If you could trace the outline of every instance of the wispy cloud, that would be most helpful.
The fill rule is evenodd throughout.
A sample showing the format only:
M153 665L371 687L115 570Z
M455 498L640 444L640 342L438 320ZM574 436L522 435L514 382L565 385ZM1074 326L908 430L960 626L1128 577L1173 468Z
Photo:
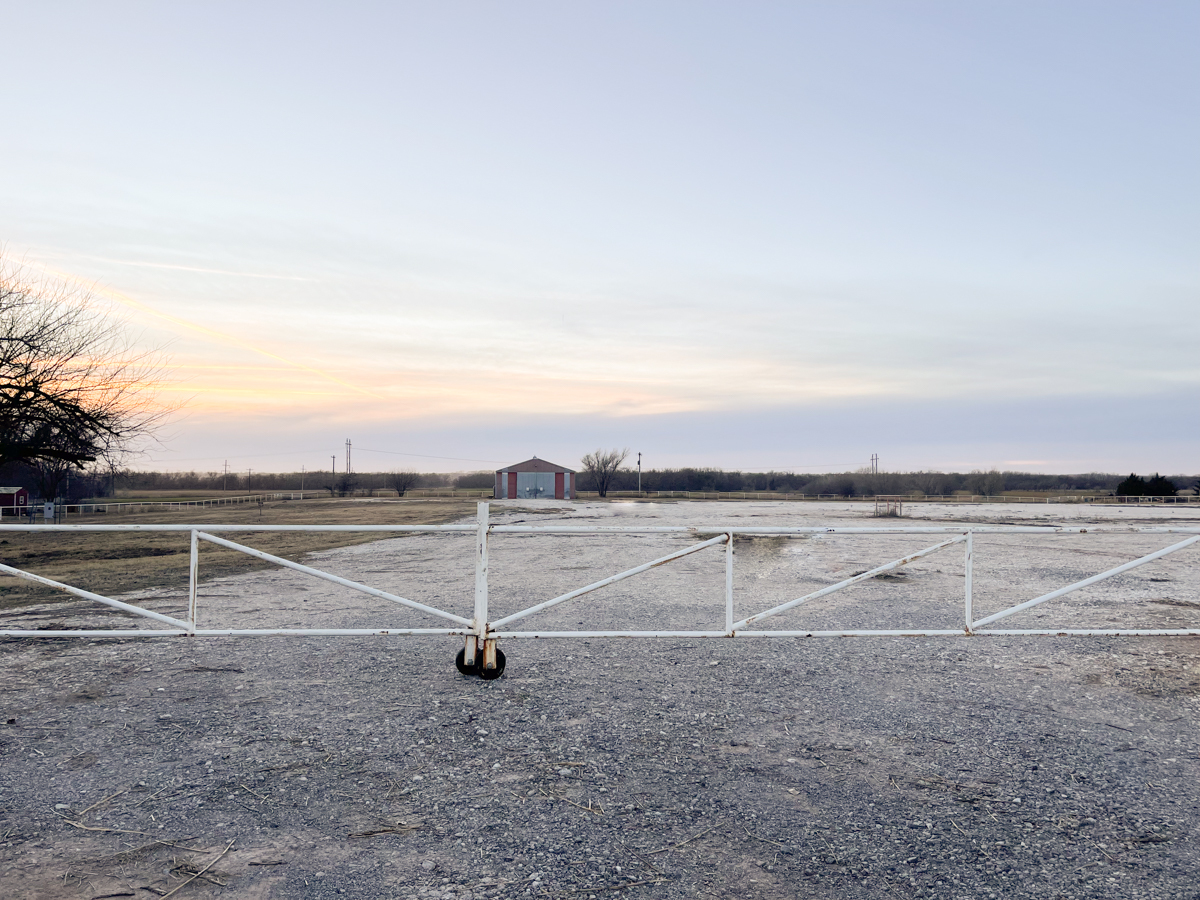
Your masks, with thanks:
M205 338L216 343L249 351L297 370L309 373L359 394L381 400L387 399L381 395L338 377L322 369L284 357L237 337L196 323L181 317L163 312L123 293L88 281L68 272L53 269L43 265L44 270L55 276L82 286L121 305L166 322L176 328Z
M69 258L102 262L114 265L142 268L148 268L237 277L241 278L304 282L314 281L315 279L303 276L268 273L260 273L167 263L160 263L141 260L132 260L103 256L80 254L71 254ZM67 258L66 254L43 251L38 254L48 258Z

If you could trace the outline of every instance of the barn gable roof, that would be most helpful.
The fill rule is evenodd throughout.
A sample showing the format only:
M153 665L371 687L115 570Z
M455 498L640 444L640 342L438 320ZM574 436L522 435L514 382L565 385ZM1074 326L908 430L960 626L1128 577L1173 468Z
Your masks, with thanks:
M533 456L531 459L496 470L498 472L563 472L575 474L574 470L550 462Z

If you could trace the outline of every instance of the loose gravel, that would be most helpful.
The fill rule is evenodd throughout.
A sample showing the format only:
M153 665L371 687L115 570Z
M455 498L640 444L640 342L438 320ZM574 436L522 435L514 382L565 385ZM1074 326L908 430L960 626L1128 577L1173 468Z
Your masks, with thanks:
M508 641L506 674L495 682L461 677L453 667L454 637L115 640L13 639L0 644L0 895L11 900L118 897L361 898L476 900L483 898L1199 898L1200 643L1194 638L902 638L737 640L623 639ZM539 627L642 627L722 622L724 553L717 547L555 610ZM681 537L583 539L510 536L493 544L493 596L501 613L685 545ZM737 544L738 602L761 608L935 541L890 536L876 541L748 539ZM469 615L473 571L469 538L430 535L325 551L308 562ZM1026 539L978 546L980 602L988 611L1171 542L1132 536L1038 546ZM1196 625L1197 551L1189 550L1028 615L1035 628L1076 616L1090 623L1147 621L1170 628ZM379 605L286 571L210 581L201 598L211 622L352 624L379 620ZM961 622L961 551L953 548L781 623ZM845 509L788 504L550 504L492 506L498 521L580 520L888 524ZM70 603L5 613L4 623L130 625L129 619ZM1030 521L1005 507L925 508L919 514L933 521ZM1037 508L1037 521L1073 521L1077 507ZM142 594L152 608L179 611L179 593ZM1087 509L1093 520L1144 521L1122 510Z

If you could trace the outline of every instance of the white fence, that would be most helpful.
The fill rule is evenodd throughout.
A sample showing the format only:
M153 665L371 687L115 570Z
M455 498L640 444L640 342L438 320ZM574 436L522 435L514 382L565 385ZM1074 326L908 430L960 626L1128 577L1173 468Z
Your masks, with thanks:
M963 503L968 504L993 503L1044 504L1079 503L1105 504L1110 503L1144 505L1200 504L1200 495L1175 495L1167 497L1142 497L1084 494L1063 494L1054 496L945 494L862 495L848 496L841 494L768 491L739 491L731 492L701 491L627 491L609 490L606 496L610 499L638 499L741 500L775 500L869 502L878 498L901 498L904 502L919 503ZM581 499L593 499L599 496L597 492L580 490L576 495Z
M60 515L93 515L120 514L151 511L179 511L191 509L205 509L282 500L297 500L325 496L327 491L285 491L188 500L155 501L72 502L56 504L56 513ZM41 517L44 504L40 499L27 506L13 507L0 507L0 515L7 516L15 515Z
M57 503L56 514L62 516L104 515L214 508L285 500L367 498L389 498L402 496L395 489L376 488L372 489L356 489L346 494L332 495L329 490L277 491L185 500L152 501L148 500L94 501ZM472 500L492 496L492 489L420 489L408 491L404 496L411 498L450 498ZM14 506L0 506L0 518L13 516L42 518L44 501L36 499L28 505Z
M543 638L659 637L693 638L1024 635L1200 635L1200 626L1184 628L1003 628L997 624L1014 615L1180 551L1200 541L1200 527L1038 526L969 526L823 527L635 525L629 526L492 524L487 503L479 503L476 523L443 525L321 525L0 525L0 531L35 532L180 532L191 539L186 617L178 618L75 587L2 563L0 572L58 589L155 622L158 627L138 629L0 629L0 637L127 637L304 635L464 635L466 651L459 655L460 668L474 668L489 678L503 670L503 654L497 663L496 639ZM233 550L445 621L441 628L372 627L358 628L205 628L200 613L200 546L205 543ZM352 532L385 535L433 533L473 533L475 572L472 614L461 615L267 553L222 536L250 532ZM705 630L579 630L521 629L517 624L544 611L690 555L724 548L724 628ZM696 541L683 548L495 619L489 614L489 544L498 535L685 535ZM976 535L1161 535L1166 540L1183 537L1155 551L1044 594L1016 602L993 614L976 616L973 597L974 545ZM951 628L763 629L763 621L926 557L958 547L962 555L963 588L961 625ZM734 597L734 539L739 536L799 537L809 535L929 535L935 543L793 599L742 616L735 599L744 607L750 598Z
M665 491L608 491L607 498L612 499L762 500L870 502L879 499L899 499L906 503L997 503L1042 504L1077 503L1137 505L1200 505L1200 496L1143 497L1075 494L1047 496L983 495L884 495L847 497L839 494L808 494L800 492L746 492ZM73 502L58 505L58 513L64 516L105 515L155 511L179 511L283 500L321 499L332 497L327 490L272 492L191 500L148 501ZM403 496L416 499L447 498L467 500L491 497L492 489L413 489ZM42 518L43 503L39 500L25 506L0 506L0 518L16 516ZM358 489L346 496L357 498L388 498L402 495L392 489ZM579 499L596 499L599 495L593 491L577 491Z

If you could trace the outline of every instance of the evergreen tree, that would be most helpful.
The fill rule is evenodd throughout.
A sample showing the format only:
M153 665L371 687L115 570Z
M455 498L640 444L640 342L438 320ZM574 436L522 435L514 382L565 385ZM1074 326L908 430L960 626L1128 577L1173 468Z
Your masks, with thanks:
M1146 486L1146 496L1164 497L1176 495L1176 486L1172 481L1156 473L1149 481Z
M1120 483L1116 490L1116 496L1147 496L1146 492L1147 484L1145 480L1139 477L1135 473L1131 473L1129 477Z

